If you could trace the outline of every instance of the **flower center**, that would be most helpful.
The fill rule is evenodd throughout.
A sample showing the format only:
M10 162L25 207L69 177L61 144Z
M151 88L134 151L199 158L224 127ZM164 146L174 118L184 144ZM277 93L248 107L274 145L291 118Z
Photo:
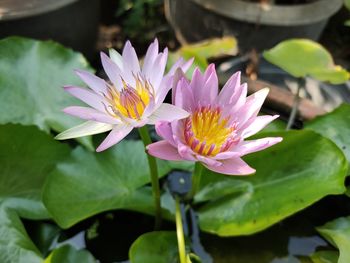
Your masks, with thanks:
M108 96L105 96L110 105L107 109L107 112L114 117L118 118L122 117L126 117L137 120L140 120L145 109L149 105L150 101L154 98L154 91L152 85L148 81L144 80L139 76L134 76L135 80L135 88L127 84L123 79L123 87L121 91L119 91L113 87L108 87Z
M214 156L222 151L226 151L236 140L235 125L229 125L229 118L223 118L219 107L206 106L197 108L185 121L184 137L187 144L196 153L206 156Z

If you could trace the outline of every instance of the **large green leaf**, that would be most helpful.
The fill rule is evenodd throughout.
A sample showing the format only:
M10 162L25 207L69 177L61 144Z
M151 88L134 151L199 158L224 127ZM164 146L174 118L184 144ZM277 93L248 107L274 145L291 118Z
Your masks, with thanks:
M343 104L332 112L322 116L318 117L311 121L305 124L305 128L313 130L330 139L335 142L338 146L343 152L347 158L350 164L350 104Z
M311 40L305 39L290 39L292 40L287 40L280 43L271 49L262 53L265 59L286 71L295 77L303 77L310 76L321 81L327 81L334 84L340 84L346 82L350 78L349 72L339 66L335 65L331 54L320 44Z
M77 100L62 90L63 85L81 85L82 83L74 73L73 69L90 69L86 60L80 53L73 52L73 50L65 48L59 44L49 41L44 42L18 37L11 37L0 41L0 111L0 124L9 123L17 123L25 125L36 125L41 129L46 131L53 130L59 132L76 125L82 122L75 118L68 116L62 112L63 107L82 104ZM83 137L82 141L88 146L92 148L91 141Z
M328 223L321 227L317 228L320 234L323 236L331 243L339 249L339 256L338 263L350 263L350 217L342 217Z
M291 131L287 132L265 133L259 136L283 136L283 142L263 151L249 155L246 159L249 164L257 170L256 174L248 177L230 177L207 171L202 177L202 189L195 198L196 202L211 201L203 204L198 210L201 229L222 236L248 235L260 231L310 205L325 196L331 194L340 194L345 192L344 181L348 165L343 154L336 145L326 138L311 131Z
M39 219L48 218L49 216L41 201L41 189L46 176L54 167L57 162L69 153L69 147L53 140L51 136L39 130L34 126L25 126L10 124L5 125L0 125L0 165L1 169L0 178L0 262L5 263L38 263L43 261L38 250L28 236L23 226L19 216L32 219Z
M160 231L158 232L152 232L144 234L137 239L132 245L129 252L129 256L131 263L178 263L178 250L177 243L176 232L168 231Z
M96 261L90 253L86 250L78 250L73 247L69 245L65 245L63 246L58 248L52 251L50 255L45 259L44 263L96 263Z
M42 258L40 253L28 236L22 223L18 215L15 210L1 203L0 200L0 263L42 263Z
M125 208L145 212L152 213L154 208L152 204L153 201L149 192L150 198L144 198L144 190L136 191L139 188L150 182L149 171L147 160L143 145L140 141L128 141L124 140L115 147L101 153L91 153L79 147L74 151L67 161L58 165L56 170L50 175L44 187L43 198L45 204L51 214L59 225L65 228L69 227L82 220L100 212L112 209ZM188 164L172 164L162 161L158 161L160 177L164 175L177 165L178 168L186 168Z
M49 135L41 131L36 127L32 126L24 126L11 124L0 125L0 165L1 169L0 178L0 200L3 204L16 210L21 217L36 219L48 218L48 214L41 201L41 189L48 173L52 171L56 163L66 157L69 152L69 147L56 141Z

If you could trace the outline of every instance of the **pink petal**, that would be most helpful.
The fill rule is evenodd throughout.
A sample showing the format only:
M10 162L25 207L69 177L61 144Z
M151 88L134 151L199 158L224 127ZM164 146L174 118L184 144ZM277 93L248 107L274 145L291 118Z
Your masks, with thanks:
M179 154L176 148L174 147L166 141L162 140L164 141L159 141L151 144L147 146L147 150L149 154L153 156L164 160L175 161L180 161L184 159L179 155Z
M261 139L246 141L243 142L232 149L236 152L239 152L241 156L254 152L263 150L269 147L282 141L284 139L280 137L267 137Z
M153 43L149 46L145 56L142 71L144 76L149 76L153 68L153 64L158 54L158 41L156 38Z
M245 105L241 108L237 114L238 117L239 115L239 129L243 126L244 126L247 121L252 118L256 117L266 98L268 94L269 90L267 87L256 92L248 97L247 98Z
M176 70L180 69L184 72L186 72L191 66L194 60L194 58L189 59L186 63L183 58L181 58L177 60L170 69L167 75L172 75L174 74Z
M114 128L112 130L104 140L98 147L96 150L96 152L100 152L105 150L110 147L116 144L120 141L127 135L130 133L133 128L132 126L122 124L120 125L114 126Z
M67 86L63 88L66 90L64 91L66 91L75 97L79 99L87 104L92 107L98 110L103 112L105 111L104 104L104 98L101 96L87 89L79 87L71 86Z
M172 79L172 84L171 89L172 87L172 103L173 105L177 105L176 102L176 98L177 86L179 82L183 77L186 82L188 86L188 82L184 73L182 70L183 69L178 68L175 73L173 78Z
M106 93L107 88L106 87L106 82L102 79L89 72L81 70L75 70L76 74L93 90L97 93L99 94Z
M215 100L218 94L218 78L215 70L215 66L214 64L210 64L207 69L204 75L204 84L201 90L201 94L199 98L200 102L204 104L213 103Z
M133 73L136 74L140 72L140 67L138 58L134 48L132 46L130 42L131 41L127 41L124 47L122 54L123 59L124 63L124 72L128 70Z
M189 116L189 113L181 108L173 105L171 104L164 103L159 106L159 108L155 110L151 116L149 116L149 120L148 124L154 124L159 121L166 121L171 122L171 121L185 118Z
M263 116L259 116L253 119L252 123L251 123L245 128L244 129L241 135L243 138L247 138L255 134L261 130L267 125L271 122L279 117L279 115L275 115L271 116L269 115L265 115Z
M240 70L230 77L228 81L225 84L220 93L218 97L218 102L221 104L235 104L241 96L242 97L247 95L242 93L243 90L240 89L241 74Z
M210 166L220 166L221 164L222 163L211 158L206 157L199 155L196 156L196 157L198 161L199 161L205 165Z
M204 80L203 76L198 68L195 68L190 85L191 91L192 89L193 96L196 100L198 103L198 99L201 98L202 90L202 89L204 85Z
M218 160L230 159L235 157L239 157L241 156L239 152L233 151L235 152L231 151L226 151L228 152L222 152L214 156L213 159Z
M171 145L175 146L176 144L174 140L172 131L170 122L166 122L160 121L161 122L157 122L155 126L156 131L159 136L170 143Z
M223 160L221 166L211 166L205 165L208 169L218 173L230 175L248 175L254 173L255 173L255 169L252 168L245 162L240 158L233 158L231 159Z
M182 78L178 83L176 88L175 91L176 92L175 97L175 105L180 107L190 112L190 111L194 110L197 106L193 92L190 85L187 80L186 78Z
M122 84L121 77L120 79L121 74L121 70L107 55L102 52L101 53L101 60L104 70L106 73L108 77L117 89L121 89L123 87Z
M62 111L67 114L78 117L82 119L94 121L99 122L114 124L119 124L120 122L121 121L105 113L96 110L91 108L78 106L71 106L66 108Z
M178 146L178 151L181 157L185 160L193 161L197 161L198 160L194 157L195 155L195 154L188 146L183 144L178 141L177 140Z

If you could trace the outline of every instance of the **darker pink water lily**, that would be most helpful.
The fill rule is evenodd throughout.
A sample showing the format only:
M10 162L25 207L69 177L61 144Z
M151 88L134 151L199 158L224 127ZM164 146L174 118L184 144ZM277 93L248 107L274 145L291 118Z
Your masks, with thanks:
M97 149L97 151L102 151L117 143L130 133L133 128L141 127L147 124L154 124L158 121L170 121L187 117L189 114L181 108L167 103L163 103L166 95L172 86L174 73L178 67L185 71L190 67L192 61L186 62L181 59L175 63L168 73L164 75L168 53L167 49L160 53L158 51L158 43L156 39L148 48L142 67L140 65L138 58L134 49L129 41L126 43L121 56L116 50L110 50L110 57L101 52L102 65L110 81L110 83L88 72L77 70L77 75L88 85L90 89L73 86L66 86L65 90L91 107L72 106L64 109L65 113L87 120L87 122L58 134L56 139L67 139L96 134L112 130Z
M260 109L268 93L268 89L261 90L247 97L247 84L240 84L240 73L238 72L230 78L219 93L217 76L214 65L210 65L203 75L197 68L190 83L184 76L179 77L177 84L173 91L173 104L187 110L191 115L185 119L156 123L156 130L158 135L165 139L148 146L148 153L161 159L177 161L186 160L200 162L209 169L219 173L233 175L248 175L256 171L240 158L247 154L265 149L281 141L280 137L270 137L254 140L246 140L247 138L261 130L269 123L278 117L278 115L270 116L257 116Z

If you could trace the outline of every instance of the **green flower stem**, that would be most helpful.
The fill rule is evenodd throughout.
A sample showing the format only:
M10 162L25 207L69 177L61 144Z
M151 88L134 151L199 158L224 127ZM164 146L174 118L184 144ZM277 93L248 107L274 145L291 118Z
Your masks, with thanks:
M176 196L175 199L176 212L175 213L176 225L176 229L178 245L178 249L179 253L180 263L187 263L186 256L185 240L184 237L183 228L181 212L180 207L179 197Z
M194 171L192 175L192 186L191 190L188 195L186 199L190 200L194 198L195 194L198 192L200 184L200 182L204 166L203 168L203 166L200 162L196 162L195 165Z
M300 100L300 90L304 87L305 83L305 79L303 78L299 78L298 80L297 87L297 91L294 97L294 101L291 113L289 117L288 122L286 128L287 131L290 130L293 125L298 111Z
M152 188L155 206L155 230L159 230L161 226L162 216L161 212L160 195L160 190L158 176L158 171L156 159L152 156L148 154L147 155L149 165ZM145 147L150 144L152 143L148 130L147 126L143 126L138 129L141 138Z

